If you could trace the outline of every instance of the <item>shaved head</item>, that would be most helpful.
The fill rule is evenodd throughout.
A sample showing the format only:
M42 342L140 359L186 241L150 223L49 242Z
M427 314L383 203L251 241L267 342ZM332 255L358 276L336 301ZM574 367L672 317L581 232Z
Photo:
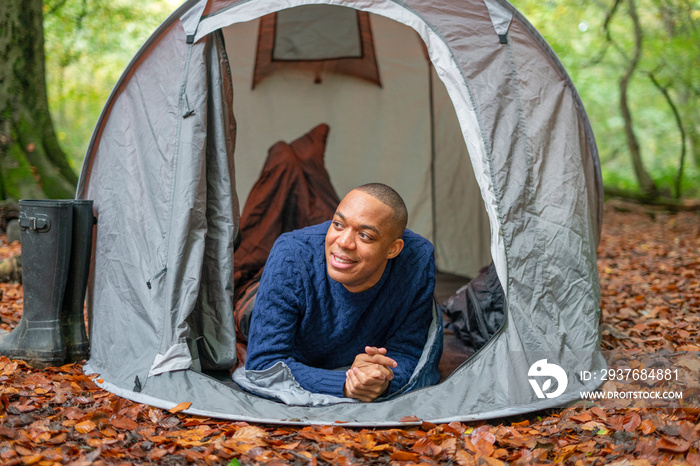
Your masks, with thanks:
M403 234L407 224L408 214L406 206L402 198L393 188L381 183L369 183L355 188L355 190L362 192L371 196L388 206L392 209L393 213L391 220L391 228L396 238L400 238Z

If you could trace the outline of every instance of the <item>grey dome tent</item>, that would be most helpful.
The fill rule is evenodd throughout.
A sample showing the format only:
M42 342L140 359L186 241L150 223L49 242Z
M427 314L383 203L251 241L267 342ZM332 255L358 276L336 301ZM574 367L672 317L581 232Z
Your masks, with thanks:
M93 200L97 223L88 290L91 354L85 369L104 388L125 398L168 409L182 402L192 402L186 413L236 420L296 424L396 425L407 419L444 422L494 418L545 409L579 399L579 392L596 388L596 382L580 380L578 373L605 368L599 349L599 286L595 256L602 222L602 191L597 150L588 120L571 80L545 41L511 5L502 0L249 0L190 0L173 13L141 48L112 92L97 123L83 165L76 197ZM326 155L327 168L340 195L366 181L382 181L395 187L406 199L411 218L409 227L434 242L438 270L471 277L492 260L505 293L506 321L499 332L443 382L379 403L341 403L315 407L290 406L250 394L209 374L227 370L236 362L232 305L233 243L238 230L239 210L264 161L267 148L279 139L291 140L322 121L331 126ZM348 50L345 43L369 24L376 64L369 63L374 80L293 66L259 74L264 27L272 17L278 22L272 40L288 36L292 45L274 44L271 63L300 63L307 52L311 62L363 57L371 51L361 37ZM361 20L323 28L306 38L307 27L295 20L307 14L331 18L331 3L340 15L363 13ZM341 49L324 54L317 37L335 38Z

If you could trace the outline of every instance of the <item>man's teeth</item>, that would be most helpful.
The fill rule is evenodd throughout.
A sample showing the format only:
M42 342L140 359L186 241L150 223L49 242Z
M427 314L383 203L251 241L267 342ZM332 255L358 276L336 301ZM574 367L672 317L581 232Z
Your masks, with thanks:
M337 261L344 264L349 264L353 262L349 260L344 260L340 258L337 256L335 256L336 261Z

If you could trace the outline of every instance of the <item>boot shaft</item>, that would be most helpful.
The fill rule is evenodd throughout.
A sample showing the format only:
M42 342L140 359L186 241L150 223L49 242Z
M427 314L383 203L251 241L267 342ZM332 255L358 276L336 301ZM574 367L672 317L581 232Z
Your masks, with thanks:
M65 358L65 348L61 334L60 315L66 284L71 247L72 214L73 212L72 201L62 200L20 200L20 214L19 218L22 256L23 306L22 318L13 332L0 334L0 354L13 358L22 359L39 368L62 364Z
M61 327L66 349L66 362L78 361L89 357L89 343L85 327L84 306L87 282L89 273L92 243L93 226L95 222L93 214L93 200L73 200L72 241L69 269L61 313Z
M71 249L72 218L73 214L72 201L68 200L20 200L20 223L21 235L23 298L23 315L36 312L43 315L47 311L52 312L55 308L57 317L64 295Z

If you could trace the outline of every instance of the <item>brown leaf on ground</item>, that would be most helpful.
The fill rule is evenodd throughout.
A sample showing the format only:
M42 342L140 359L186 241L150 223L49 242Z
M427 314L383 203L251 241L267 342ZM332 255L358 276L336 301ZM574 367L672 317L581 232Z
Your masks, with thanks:
M666 436L662 436L657 443L657 447L662 450L670 451L676 453L682 453L687 452L690 446L689 442L684 440L670 437Z
M172 408L168 410L171 414L175 414L185 410L189 409L192 403L190 402L182 402Z
M654 432L655 428L655 427L652 421L648 419L646 419L641 422L641 430L643 434L648 435Z
M405 416L400 418L399 422L404 423L411 423L418 422L422 421L417 417L412 415L410 416Z
M628 432L632 432L640 426L641 422L641 418L638 413L634 412L629 412L624 415L622 422L624 430Z
M175 412L133 403L99 388L92 380L105 375L85 375L79 363L38 371L25 363L0 357L0 464L165 464L229 464L235 458L241 464L418 464L455 463L462 466L493 465L570 464L574 465L609 464L640 466L660 464L700 464L700 373L700 347L697 343L700 326L700 215L690 213L649 215L607 211L597 258L601 289L602 350L614 350L633 370L669 369L673 376L671 390L683 391L683 400L672 400L665 405L654 400L617 399L580 402L564 408L506 419L465 423L434 424L406 414L401 420L404 428L374 429L347 428L342 425L294 427L256 425L183 415L184 402L174 408ZM21 319L24 292L20 284L0 283L0 328L11 331ZM659 379L608 381L602 389L610 392L666 390ZM0 260L3 251L0 237Z

